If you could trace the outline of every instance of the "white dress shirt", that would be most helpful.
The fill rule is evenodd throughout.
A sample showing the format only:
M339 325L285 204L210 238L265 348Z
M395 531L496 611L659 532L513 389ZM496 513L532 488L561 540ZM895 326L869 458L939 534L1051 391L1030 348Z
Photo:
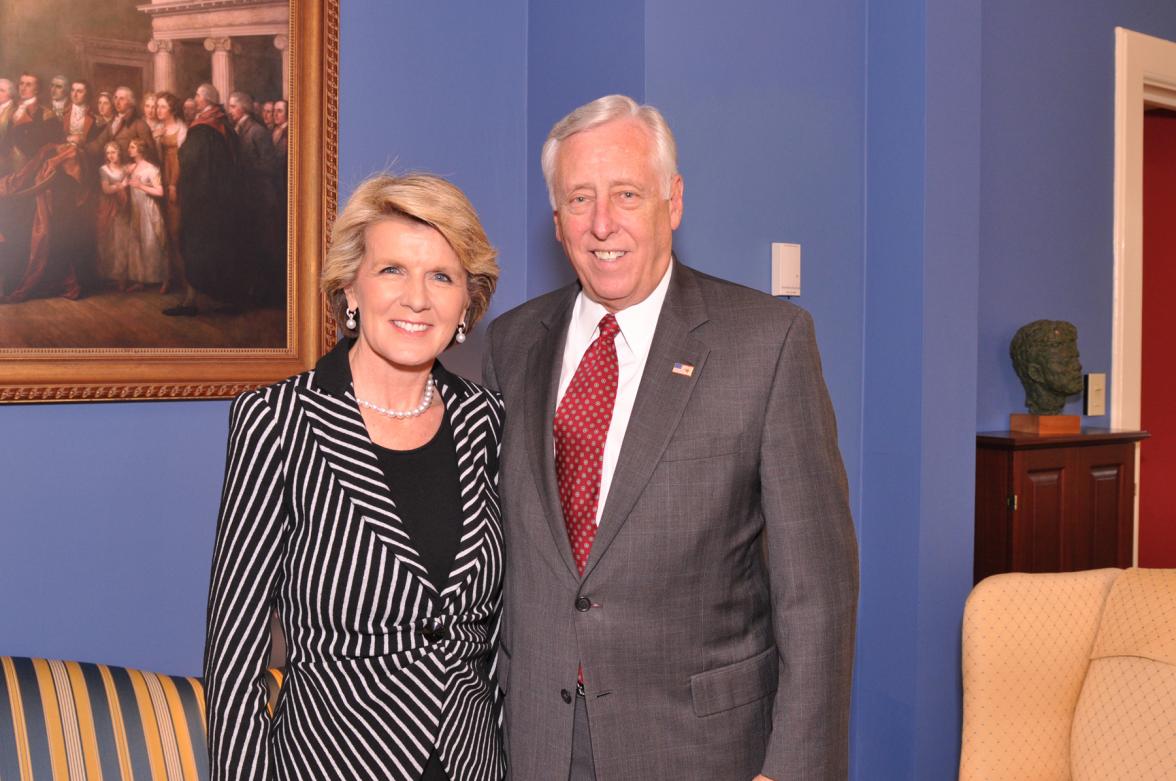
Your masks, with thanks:
M31 116L34 107L37 101L36 96L24 100L19 104L14 115L14 118L22 118L26 115Z
M72 104L70 114L70 129L69 131L71 135L80 135L84 129L84 125L87 114L87 109L83 106Z
M595 521L599 525L636 397L671 276L673 266L672 261L657 286L644 300L614 314L621 331L615 339L618 362L618 388L604 448L600 490ZM581 290L574 304L563 354L557 401L557 408L564 395L586 350L599 335L599 323L608 312L604 306L590 299Z

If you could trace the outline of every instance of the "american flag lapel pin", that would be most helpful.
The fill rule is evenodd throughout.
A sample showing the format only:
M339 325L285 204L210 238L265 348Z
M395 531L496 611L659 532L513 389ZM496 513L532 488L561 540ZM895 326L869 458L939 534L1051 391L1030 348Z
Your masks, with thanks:
M693 364L681 362L675 362L672 368L672 373L686 377L691 377L695 368Z

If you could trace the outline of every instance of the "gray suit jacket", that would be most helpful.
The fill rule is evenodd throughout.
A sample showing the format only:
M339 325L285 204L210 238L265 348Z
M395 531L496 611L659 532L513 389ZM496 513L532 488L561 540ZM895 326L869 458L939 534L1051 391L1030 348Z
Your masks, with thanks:
M505 539L504 617L498 669L505 700L506 747L514 781L567 779L570 751L577 664L583 665L598 780L665 779L749 781L759 771L775 779L844 779L847 774L848 719L858 584L857 551L833 412L824 383L810 315L790 304L676 264L585 574L577 575L564 525L554 469L552 425L562 353L577 284L540 297L498 318L490 328L484 382L502 391L506 405L500 481ZM690 377L671 371L676 362L694 366Z

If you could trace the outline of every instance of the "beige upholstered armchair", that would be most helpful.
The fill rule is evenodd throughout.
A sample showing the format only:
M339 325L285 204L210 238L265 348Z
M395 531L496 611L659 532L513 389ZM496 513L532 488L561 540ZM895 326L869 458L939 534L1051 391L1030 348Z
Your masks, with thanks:
M967 601L963 629L964 716L960 781L1139 781L1176 779L1176 570L1144 569L1102 569L1069 573L995 575L978 584Z

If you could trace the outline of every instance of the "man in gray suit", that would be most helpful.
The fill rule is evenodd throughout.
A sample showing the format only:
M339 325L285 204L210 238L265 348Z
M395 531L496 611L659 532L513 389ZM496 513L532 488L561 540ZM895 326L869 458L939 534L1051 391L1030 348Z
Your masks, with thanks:
M659 112L623 96L607 96L575 110L554 126L541 155L558 237L578 277L578 283L537 298L500 317L490 329L483 378L505 395L506 411L500 481L507 560L498 675L504 698L508 761L514 781L670 779L724 780L843 779L847 774L848 717L858 584L856 543L834 422L809 314L787 302L693 271L672 256L672 234L683 217L683 189L673 137Z

